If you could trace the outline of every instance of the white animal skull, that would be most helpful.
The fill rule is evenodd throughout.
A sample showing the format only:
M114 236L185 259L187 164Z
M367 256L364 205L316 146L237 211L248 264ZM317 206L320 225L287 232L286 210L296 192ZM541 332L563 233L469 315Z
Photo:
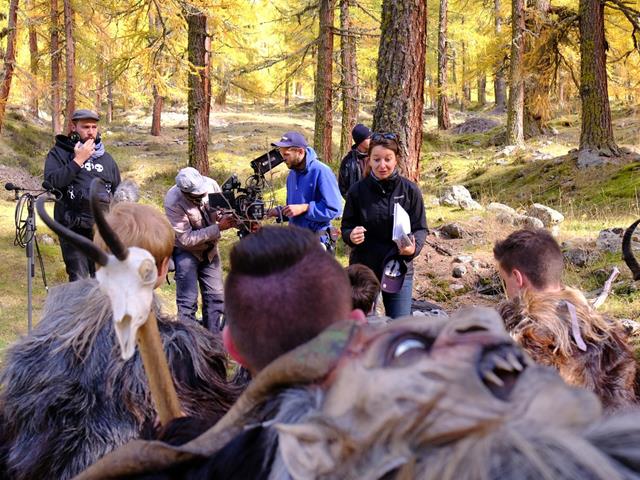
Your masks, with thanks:
M121 348L121 356L125 361L134 355L138 329L147 321L151 308L153 293L153 289L157 279L157 269L152 255L146 250L136 247L128 247L128 257L123 261L118 260L115 256L109 255L108 264L97 270L96 277L102 289L110 298L113 314L116 335Z

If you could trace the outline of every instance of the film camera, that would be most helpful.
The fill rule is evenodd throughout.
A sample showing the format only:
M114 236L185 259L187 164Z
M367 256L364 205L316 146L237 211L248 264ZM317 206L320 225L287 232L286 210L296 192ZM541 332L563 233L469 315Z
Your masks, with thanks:
M239 218L241 222L238 228L238 234L241 238L251 232L251 223L263 219L266 214L263 193L267 183L264 175L283 162L284 160L276 148L249 162L254 173L248 177L243 186L236 173L232 175L221 185L221 192L209 194L209 204L211 208L233 211Z

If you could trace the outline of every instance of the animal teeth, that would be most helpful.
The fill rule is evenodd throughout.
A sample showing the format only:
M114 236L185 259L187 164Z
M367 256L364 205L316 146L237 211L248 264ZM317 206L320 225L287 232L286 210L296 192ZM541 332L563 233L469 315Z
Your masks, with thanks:
M486 380L495 384L500 387L504 386L504 383L493 371L489 370L483 372L483 376Z
M514 352L508 352L506 356L507 361L511 364L510 365L518 371L522 371L524 368L520 362L517 358L513 353Z
M496 366L501 369L510 372L514 371L514 367L508 362L504 359L498 355L492 355L491 359Z

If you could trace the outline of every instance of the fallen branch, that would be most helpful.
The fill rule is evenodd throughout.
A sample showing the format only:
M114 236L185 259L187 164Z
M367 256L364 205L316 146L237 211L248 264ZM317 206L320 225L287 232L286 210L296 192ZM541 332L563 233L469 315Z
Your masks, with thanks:
M600 294L592 302L592 307L597 310L605 301L609 295L612 287L613 282L616 278L619 275L620 271L618 267L614 267L609 278L605 283L603 288Z
M442 255L451 256L453 256L453 253L449 250L443 247L438 244L427 239L425 242L426 243L431 246L435 250Z

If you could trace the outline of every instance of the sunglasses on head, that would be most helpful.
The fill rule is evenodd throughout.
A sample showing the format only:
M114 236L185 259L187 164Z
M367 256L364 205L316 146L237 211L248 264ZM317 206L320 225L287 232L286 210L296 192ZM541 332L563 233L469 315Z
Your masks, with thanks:
M386 133L376 132L371 135L371 141L376 142L382 142L385 140L392 140L397 142L398 138L396 134L392 133Z

